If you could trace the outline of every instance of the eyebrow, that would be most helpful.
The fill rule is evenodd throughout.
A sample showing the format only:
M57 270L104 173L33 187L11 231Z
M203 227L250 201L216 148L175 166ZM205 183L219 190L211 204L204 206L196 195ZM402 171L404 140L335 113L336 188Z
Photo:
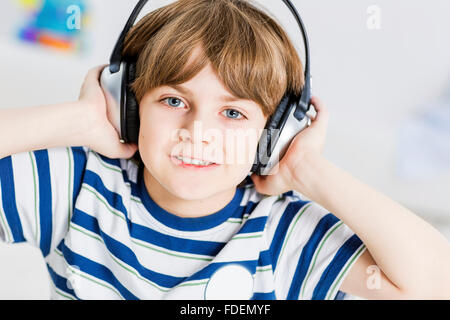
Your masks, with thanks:
M172 84L166 85L170 87L171 87L180 92L184 94L191 95L192 95L192 92L187 88L181 85ZM227 102L232 102L241 101L245 99L240 99L234 96L230 95L222 95L219 97L222 101Z

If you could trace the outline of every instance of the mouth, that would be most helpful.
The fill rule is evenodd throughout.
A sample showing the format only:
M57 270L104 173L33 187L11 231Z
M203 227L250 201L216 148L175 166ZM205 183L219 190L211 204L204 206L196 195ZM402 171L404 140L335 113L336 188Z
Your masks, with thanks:
M188 169L201 170L205 170L215 168L219 166L219 164L213 162L201 160L196 159L188 157L170 156L172 163L180 167Z

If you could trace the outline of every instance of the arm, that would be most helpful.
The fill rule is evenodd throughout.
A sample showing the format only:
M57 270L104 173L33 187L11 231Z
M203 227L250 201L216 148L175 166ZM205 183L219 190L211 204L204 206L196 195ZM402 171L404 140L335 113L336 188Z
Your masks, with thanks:
M353 266L341 286L342 291L371 299L440 298L450 299L450 243L436 229L409 210L353 177L330 162L321 155L325 140L329 113L323 104L316 96L311 101L318 113L310 127L299 133L292 141L286 153L280 161L278 171L274 170L267 176L252 175L257 191L264 194L275 195L291 190L296 190L338 217L363 241L368 250L362 254ZM375 270L380 269L381 285L380 290L374 290L367 285L371 270Z
M85 144L85 134L89 128L88 112L83 104L79 102L68 102L59 104L31 107L4 109L0 110L0 159L7 156L27 151L31 151L62 146L80 146Z
M108 119L105 98L99 83L99 77L103 66L91 69L86 78L81 89L79 100L72 102L34 107L14 108L0 110L0 159L18 153L64 146L86 146L106 156L113 158L130 158L137 149L136 145L120 143L118 134Z
M450 298L450 244L437 230L409 210L354 178L319 155L311 155L303 158L302 165L298 169L297 190L312 200L320 204L339 218L355 232L363 241L368 249L354 265L341 288L345 292L368 298ZM367 267L377 265L381 270L381 285L379 290L368 288L366 284L369 277Z

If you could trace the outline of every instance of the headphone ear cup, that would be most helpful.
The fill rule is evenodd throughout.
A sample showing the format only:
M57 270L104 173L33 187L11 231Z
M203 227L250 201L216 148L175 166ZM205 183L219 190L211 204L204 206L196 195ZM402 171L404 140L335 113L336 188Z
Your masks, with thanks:
M130 86L135 79L136 67L136 62L129 62L127 65L127 81L125 90L126 98L126 129L128 141L129 142L138 144L138 141L140 124L139 113L139 105L136 98L134 93Z
M254 172L259 175L261 174L263 167L263 163L266 165L270 157L269 150L271 151L275 147L273 144L271 150L270 147L273 130L279 128L280 121L282 120L289 106L290 94L286 93L266 124L265 129L262 134L258 143L256 156L255 163L252 167L251 172Z

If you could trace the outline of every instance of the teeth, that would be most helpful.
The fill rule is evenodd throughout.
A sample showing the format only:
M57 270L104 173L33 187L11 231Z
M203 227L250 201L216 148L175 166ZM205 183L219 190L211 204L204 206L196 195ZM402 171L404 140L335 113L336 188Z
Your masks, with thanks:
M212 164L212 162L202 161L195 159L191 159L189 158L176 156L177 159L183 161L184 163L191 164L195 165L204 166Z

